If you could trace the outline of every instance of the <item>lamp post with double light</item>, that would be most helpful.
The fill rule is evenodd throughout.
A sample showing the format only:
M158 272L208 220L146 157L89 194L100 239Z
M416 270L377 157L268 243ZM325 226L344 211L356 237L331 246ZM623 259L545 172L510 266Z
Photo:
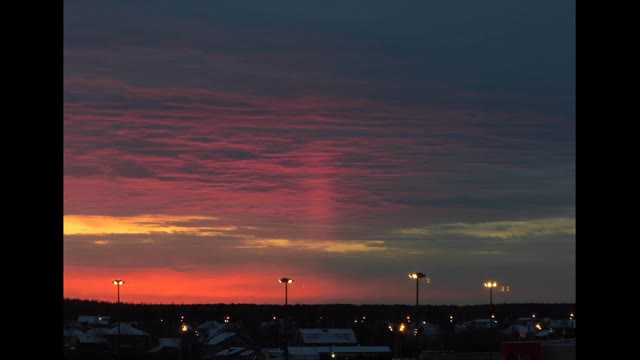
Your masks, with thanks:
M492 295L493 289L497 287L497 282L493 280L492 280L484 283L484 286L490 289L489 290L490 298L489 296L490 301L490 305L493 305Z
M510 293L511 287L512 286L508 285L501 284L497 287L497 291L501 293ZM502 314L503 318L507 319L511 319L513 314L512 313L509 307L505 308L506 312L506 314ZM507 298L508 298L507 294L503 294L505 295L500 295L502 298L502 303L505 304L507 303Z
M117 345L117 349L119 353L120 342L121 332L120 306L120 288L124 283L124 281L120 279L114 279L112 283L117 286L117 314L118 328Z
M508 285L501 284L501 285L497 287L497 291L501 293L509 293L512 286ZM502 302L505 303L506 303L506 296L502 297L504 298Z
M279 279L279 282L285 284L285 307L288 303L288 284L289 284L293 282L293 279L284 277Z
M288 304L288 284L292 283L294 280L290 278L284 277L279 279L279 282L285 284L285 309L284 324L285 346L285 360L288 360L288 329L287 324L288 320L287 311L286 309Z
M484 286L489 289L490 308L489 327L489 339L492 340L493 338L492 334L493 328L494 317L493 310L493 297L492 299L493 288L496 288L498 285L497 281L493 280L492 280L484 282ZM490 348L489 355L489 359L492 359L492 348L491 348ZM490 343L489 347L492 347L493 344Z

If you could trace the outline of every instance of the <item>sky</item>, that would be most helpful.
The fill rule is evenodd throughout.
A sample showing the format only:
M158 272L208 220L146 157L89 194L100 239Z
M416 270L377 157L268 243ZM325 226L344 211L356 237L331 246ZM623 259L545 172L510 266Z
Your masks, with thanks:
M160 304L242 303L247 304L415 304L416 284L407 274L422 271L430 280L417 283L420 304L472 305L490 303L575 303L576 291L575 124L575 1L506 1L245 1L64 1L64 156L63 297L117 302ZM295 279L286 287L277 281L281 276ZM491 279L499 283L493 291L483 286ZM125 280L119 290L113 279Z

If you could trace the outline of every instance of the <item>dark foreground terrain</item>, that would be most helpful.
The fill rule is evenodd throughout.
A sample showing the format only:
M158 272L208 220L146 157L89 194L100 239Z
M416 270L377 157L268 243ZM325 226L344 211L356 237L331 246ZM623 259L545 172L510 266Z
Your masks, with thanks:
M66 327L83 316L106 317L112 328L117 321L132 324L150 336L141 344L132 344L120 353L120 358L157 360L164 359L194 360L217 359L221 356L203 356L201 342L203 334L198 329L204 323L215 322L224 327L223 331L236 333L235 341L226 348L235 346L254 350L255 354L245 357L249 360L262 360L262 348L284 348L285 341L291 346L302 346L297 329L352 329L357 341L357 346L385 346L392 350L388 358L413 357L419 352L499 352L501 342L509 341L547 340L575 338L575 304L505 304L460 306L446 305L423 305L419 307L407 305L362 305L340 304L314 305L197 304L192 305L172 304L160 305L99 302L75 299L64 299L64 318ZM112 337L108 348L70 351L65 349L65 358L69 360L94 359L112 359L118 357L112 346L116 340ZM164 349L158 352L149 352L162 337L180 339L181 349ZM559 329L557 323L573 318L573 326ZM517 324L530 324L527 334L518 331ZM421 325L414 329L416 316ZM488 321L492 314L495 321Z

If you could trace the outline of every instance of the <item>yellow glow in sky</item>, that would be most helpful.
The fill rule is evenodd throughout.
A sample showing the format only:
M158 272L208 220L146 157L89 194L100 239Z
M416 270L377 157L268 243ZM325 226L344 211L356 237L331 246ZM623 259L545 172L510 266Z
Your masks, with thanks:
M237 246L243 248L256 248L279 247L293 247L301 249L310 250L332 252L360 252L386 250L388 248L381 246L370 246L373 245L383 245L385 241L310 241L293 241L285 239L258 239L254 240L247 240L245 245Z
M66 215L64 218L64 235L110 234L148 234L160 232L170 233L181 232L193 233L203 235L210 235L215 231L232 231L237 229L233 226L229 227L194 226L190 227L173 225L172 222L186 222L196 220L217 220L213 217L190 216L144 215L128 217L94 216L78 215Z

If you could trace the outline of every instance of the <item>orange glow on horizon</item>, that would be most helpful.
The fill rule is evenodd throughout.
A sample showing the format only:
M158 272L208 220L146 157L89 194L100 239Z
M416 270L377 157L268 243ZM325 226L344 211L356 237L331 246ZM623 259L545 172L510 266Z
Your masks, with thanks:
M277 274L296 274L294 281L288 284L288 304L320 304L340 302L369 303L385 302L396 303L393 299L398 294L388 293L381 294L380 289L398 282L392 279L385 279L365 283L361 281L332 278L328 279L320 275L304 275L295 273L295 269L283 270L261 269L256 265L255 269L247 268L245 272L232 271L225 273L218 271L204 271L178 272L166 269L162 270L137 269L119 270L115 273L110 269L65 268L64 277L63 294L65 298L111 302L116 302L117 290L112 283L114 278L125 281L120 287L120 301L124 303L168 304L212 304L219 303L274 304L285 304L285 288L279 283ZM380 299L388 296L388 300Z

